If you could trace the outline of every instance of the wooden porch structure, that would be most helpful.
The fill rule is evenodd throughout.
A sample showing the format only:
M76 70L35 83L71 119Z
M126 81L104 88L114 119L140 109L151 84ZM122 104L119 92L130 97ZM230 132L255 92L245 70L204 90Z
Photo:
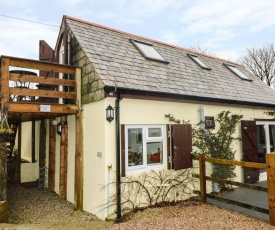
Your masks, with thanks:
M6 56L1 56L0 76L1 88L1 115L7 114L10 123L18 122L53 119L57 117L61 117L61 122L67 121L67 115L75 115L76 123L75 129L76 133L75 171L75 209L83 209L83 156L82 133L81 95L81 69L76 67L48 62L39 61ZM61 164L63 168L60 171L60 190L60 199L66 199L67 167L67 153L68 133L64 130L61 135ZM20 69L45 71L49 73L49 77L29 75L27 71L23 72L10 71L15 68ZM55 133L50 120L50 135L49 148L50 152L54 149L55 141ZM49 169L53 167L53 156L49 156ZM25 87L26 83L37 84L37 87ZM54 175L49 175L49 184L53 184Z

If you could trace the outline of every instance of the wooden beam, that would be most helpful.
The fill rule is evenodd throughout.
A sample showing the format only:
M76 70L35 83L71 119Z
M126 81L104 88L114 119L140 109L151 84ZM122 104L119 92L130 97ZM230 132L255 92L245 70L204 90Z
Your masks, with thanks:
M2 56L2 58L9 58L10 60L10 66L27 68L32 69L36 69L40 70L57 72L69 74L73 74L75 73L75 69L76 67L49 62L38 61L36 60L25 59L13 57Z
M275 153L270 153L272 154L266 154L266 164L267 174L268 192L268 197L269 215L269 221L270 225L275 226Z
M19 102L21 103L9 102L11 103L6 103L6 106L4 107L5 111L12 112L31 113L47 113L45 112L41 112L41 104L23 103ZM50 112L48 113L67 114L76 114L78 110L77 106L72 105L68 105L62 104L63 105L54 104L53 104L47 106L50 106Z
M14 95L29 96L34 96L50 98L62 98L71 99L75 99L76 96L74 92L67 92L48 90L31 89L27 88L15 88L11 87L9 91L10 95Z
M56 162L55 164L56 150L56 127L53 123L53 119L50 119L50 123L49 138L49 169L48 182L48 186L53 192L55 189L55 168Z
M9 90L9 68L10 62L9 64L9 59L4 57L1 57L1 107L2 117L4 113L4 107L5 103L9 101L9 95L10 97Z
M253 168L266 169L266 165L262 163L246 162L243 161L229 160L215 158L211 158L207 157L206 156L205 161L208 162L220 164L233 165L246 167ZM197 157L192 158L196 160L200 159Z
M9 79L10 81L27 82L37 83L49 85L59 85L75 87L75 81L73 80L62 79L58 78L46 77L42 76L24 75L22 74L10 73Z
M199 160L200 176L200 188L201 202L205 203L207 202L206 189L206 173L205 160L205 156L204 154L200 154L199 156Z
M20 183L21 181L21 154L22 150L21 152L22 146L22 122L19 122L18 125L18 150L17 161L17 165L16 169L14 182L16 182Z
M76 210L82 210L83 208L83 136L82 117L82 111L78 111L80 112L76 114L76 145L75 164L75 200L74 205Z
M68 133L67 118L66 116L62 116L61 119L61 123L62 131L61 135L60 156L60 169L59 194L59 198L62 200L66 200L67 198L67 180L68 154Z
M35 163L35 147L36 139L35 130L36 132L35 127L35 121L32 121L32 163Z
M234 185L239 187L246 188L250 189L255 190L266 192L268 191L268 189L264 187L259 186L252 184L243 183L235 181L227 180L214 177L211 177L207 176L206 175L205 180L209 180L209 181L222 183L227 184ZM200 178L200 174L192 174L192 177L196 178Z
M39 149L39 167L40 169L45 167L46 165L46 131L46 120L44 119L42 119L40 125L40 132Z
M76 122L76 141L75 166L75 181L74 206L76 210L82 210L83 208L83 121L81 105L81 69L77 67L75 75L76 85L76 103L78 107L78 112L75 116Z

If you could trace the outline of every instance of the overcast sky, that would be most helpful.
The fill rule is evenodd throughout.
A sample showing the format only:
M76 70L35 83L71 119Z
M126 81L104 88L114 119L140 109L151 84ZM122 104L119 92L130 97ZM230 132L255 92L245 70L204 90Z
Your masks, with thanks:
M187 48L198 45L207 48L218 56L235 61L244 54L247 48L260 47L275 41L275 0L46 0L0 0L0 55L6 55L34 59L38 59L39 40L44 40L54 48L63 15L67 15L146 37ZM29 22L25 20L34 21L42 24ZM17 20L11 17L19 18L24 20Z

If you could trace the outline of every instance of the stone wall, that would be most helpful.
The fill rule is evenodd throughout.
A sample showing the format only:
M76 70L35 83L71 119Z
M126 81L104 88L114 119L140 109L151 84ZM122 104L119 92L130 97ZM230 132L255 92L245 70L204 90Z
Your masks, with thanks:
M75 37L72 33L70 33L72 48L72 64L75 66L81 67L82 68L81 73L81 93L82 103L83 105L104 99L104 85L102 81L99 77L94 68L90 62L87 56L80 46Z

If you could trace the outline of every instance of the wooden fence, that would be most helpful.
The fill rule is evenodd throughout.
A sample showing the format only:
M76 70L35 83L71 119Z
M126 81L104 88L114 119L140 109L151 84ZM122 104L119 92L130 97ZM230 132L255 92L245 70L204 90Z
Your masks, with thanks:
M244 208L252 209L252 210L264 213L269 214L269 223L275 227L275 151L274 153L266 154L266 164L250 162L220 159L205 157L204 153L197 157L193 158L196 160L199 160L199 174L195 174L194 177L200 178L200 189L199 193L201 198L201 201L205 203L207 202L207 197L215 199L224 202L240 206ZM261 187L256 185L237 182L235 181L227 180L206 176L206 168L205 163L207 162L219 164L222 164L245 167L262 169L266 169L267 173L267 182L268 188ZM269 209L265 209L260 207L253 206L249 204L227 199L217 196L211 194L207 194L206 189L206 180L214 182L220 182L245 188L262 191L264 192L268 192L268 205Z

